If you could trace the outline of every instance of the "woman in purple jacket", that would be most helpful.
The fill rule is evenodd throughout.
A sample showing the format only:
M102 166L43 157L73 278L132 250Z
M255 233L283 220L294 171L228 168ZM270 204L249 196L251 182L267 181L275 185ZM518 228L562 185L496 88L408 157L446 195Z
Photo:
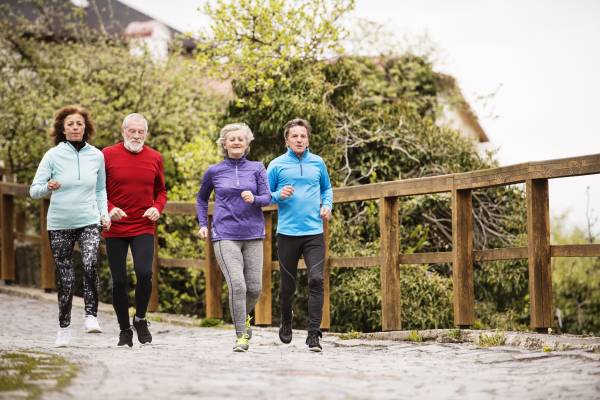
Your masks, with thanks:
M265 238L265 223L261 207L270 205L271 195L265 167L261 162L251 162L246 159L249 149L249 143L254 137L246 123L229 124L223 128L217 141L221 154L227 158L220 163L211 165L204 173L200 190L197 196L197 209L200 228L198 235L202 240L209 237L207 216L209 196L215 190L215 205L210 236L213 243L215 254L229 287L229 301L232 318L236 329L237 339L233 352L246 352L249 348L249 340L252 336L249 313L257 303L262 291L263 238Z

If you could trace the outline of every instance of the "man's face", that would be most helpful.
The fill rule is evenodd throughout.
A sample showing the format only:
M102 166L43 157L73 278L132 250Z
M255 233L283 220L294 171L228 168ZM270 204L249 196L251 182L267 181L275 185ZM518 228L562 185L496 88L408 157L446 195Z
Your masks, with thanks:
M147 134L144 121L140 118L129 118L128 124L126 128L122 129L122 134L125 140L125 145L128 150L135 152L139 152L142 148Z
M286 146L290 148L294 153L299 154L304 153L309 143L308 134L306 128L301 126L293 126L289 131L287 139L285 140Z

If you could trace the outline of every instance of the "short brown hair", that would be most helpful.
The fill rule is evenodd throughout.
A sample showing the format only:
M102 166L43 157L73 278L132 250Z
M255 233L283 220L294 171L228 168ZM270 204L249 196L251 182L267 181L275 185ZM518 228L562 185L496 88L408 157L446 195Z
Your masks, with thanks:
M90 111L85 108L75 104L76 105L70 105L63 107L56 112L54 120L53 127L48 131L48 135L53 141L55 146L67 140L65 135L64 124L65 120L69 115L78 114L84 118L85 126L84 134L82 140L87 142L97 134L92 120Z
M311 140L312 127L308 121L301 119L297 118L299 119L294 119L285 124L284 129L284 138L287 140L289 133L289 132L292 127L299 126L303 127L306 129L309 141Z

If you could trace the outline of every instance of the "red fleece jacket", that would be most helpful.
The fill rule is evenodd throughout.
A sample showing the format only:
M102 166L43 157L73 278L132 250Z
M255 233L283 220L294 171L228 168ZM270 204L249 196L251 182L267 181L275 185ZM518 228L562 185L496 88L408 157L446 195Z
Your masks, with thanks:
M126 213L127 217L117 221L113 221L109 231L104 232L104 237L129 237L147 233L154 234L155 223L149 219L141 217L149 208L155 207L161 214L167 200L167 196L164 181L164 175L162 158L160 153L144 145L143 150L138 153L132 153L125 148L124 143L120 143L103 149L106 171L106 185L108 201L108 209L109 213L113 208L118 207Z

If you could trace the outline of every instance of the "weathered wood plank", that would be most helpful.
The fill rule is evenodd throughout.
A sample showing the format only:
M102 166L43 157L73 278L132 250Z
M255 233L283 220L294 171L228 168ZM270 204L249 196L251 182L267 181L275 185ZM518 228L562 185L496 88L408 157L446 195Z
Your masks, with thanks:
M41 288L45 290L50 290L55 288L55 265L50 245L47 227L47 216L50 203L50 199L45 198L40 199L41 215L40 221L41 243Z
M388 197L401 196L407 196L438 193L451 191L453 187L453 175L445 175L441 176L386 182L382 183L382 196Z
M271 325L272 321L272 294L271 290L272 286L272 270L271 266L272 250L272 211L263 212L265 223L265 239L263 239L263 258L262 281L262 293L255 308L255 318L254 323L257 325Z
M15 237L14 232L14 198L12 195L2 194L0 202L1 246L1 279L7 281L11 281L15 280L15 250L14 241Z
M163 213L167 214L184 215L197 215L197 206L196 202L182 202L168 201L163 210ZM273 205L270 205L266 207L262 207L263 211L277 211L277 204ZM208 215L214 215L214 202L208 203Z
M452 207L453 273L454 313L454 323L458 326L466 326L475 324L474 295L473 256L472 200L472 190L452 190Z
M554 327L553 317L554 313L552 293L550 227L549 208L548 179L526 180L527 210L528 246L529 263L530 301L531 328L550 328Z
M0 193L3 194L22 197L30 197L29 192L30 185L24 184L12 183L2 182L0 185Z
M431 253L423 253L401 254L399 256L399 264L424 264L447 263L453 263L453 252L433 252Z
M600 244L586 244L582 245L551 245L551 257L600 257Z
M324 281L324 299L322 319L320 329L327 330L330 328L330 288L329 273L330 269L329 248L329 222L324 220L323 223L323 233L325 245L325 259L323 275Z
M501 260L505 260L524 259L528 258L528 247L519 247L517 248L503 248L497 249L477 250L473 252L473 258L475 262L494 261Z
M473 189L500 186L522 183L527 179L529 174L528 163L525 163L504 167L464 173L454 175L454 189Z
M15 213L15 232L18 233L24 233L26 228L26 216L25 212L21 210L17 210Z
M208 236L205 240L205 261L206 283L206 318L223 318L223 312L221 299L222 297L222 274L216 259L213 245L210 239L212 224L212 217L208 216Z
M37 245L41 245L41 237L37 235L33 235L25 234L21 232L16 232L15 235L15 239L18 241L35 244Z
M205 260L195 259L168 258L159 258L157 263L161 266L166 267L185 268L205 269Z
M372 184L339 188L333 189L333 203L335 204L351 202L375 200L381 197L381 182L376 184Z
M152 270L153 270L152 283L152 290L151 295L148 306L148 312L155 312L159 311L159 302L158 298L159 296L158 287L160 266L159 261L158 252L159 254L158 231L158 226L159 225L155 224L154 239L154 252Z
M368 257L346 258L330 258L330 268L355 268L376 266L380 266L380 256L374 256L372 257Z
M399 273L399 228L398 197L381 198L379 204L380 208L381 262L381 280L382 302L382 331L392 331L401 330L401 293Z

